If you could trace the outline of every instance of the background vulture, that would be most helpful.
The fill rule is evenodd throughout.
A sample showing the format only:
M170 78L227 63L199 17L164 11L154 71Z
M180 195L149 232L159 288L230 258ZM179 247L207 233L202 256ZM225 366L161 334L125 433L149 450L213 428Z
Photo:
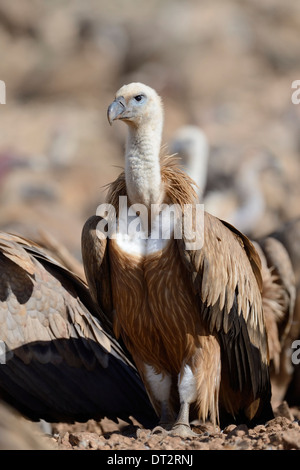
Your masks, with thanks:
M290 328L288 331L282 346L283 351L282 358L283 363L277 381L279 386L289 386L285 397L290 405L299 406L300 402L300 364L293 364L291 360L291 356L293 352L292 345L294 341L300 339L300 218L296 217L283 224L276 230L270 234L270 237L277 240L286 250L289 256L294 271L296 291L295 306ZM280 260L281 266L276 265L276 270L281 269L282 264ZM265 241L261 239L257 241L262 245ZM285 282L287 284L289 277L286 277Z
M262 262L262 273L263 285L262 296L263 308L268 338L269 353L271 362L272 405L276 408L284 398L293 374L292 358L291 357L292 351L291 347L294 335L297 334L295 305L296 295L296 282L293 267L288 253L283 244L271 235L269 235L259 240L259 242L253 242Z
M191 125L179 128L171 140L170 151L178 154L184 169L195 182L196 191L200 201L205 204L205 210L211 214L228 222L248 236L252 234L265 217L267 208L267 202L261 187L261 182L264 174L270 173L279 174L280 165L275 156L270 152L250 148L241 152L238 156L232 157L233 161L229 161L222 155L216 155L216 151L210 150L206 134L197 126Z
M179 128L173 137L170 144L170 152L176 154L181 158L183 167L192 180L196 183L194 188L201 202L206 189L209 158L209 146L207 138L204 132L197 126L189 125Z
M183 230L183 239L151 238L151 228L159 225L168 204L177 204L182 210L187 203L194 209L197 201L192 180L169 158L160 158L161 136L163 124L163 112L160 98L154 90L140 83L134 83L121 87L107 111L110 124L116 119L123 120L128 126L125 159L125 170L111 186L107 200L114 208L120 220L107 237L108 219L93 215L85 224L82 235L82 253L86 277L94 298L114 323L115 334L121 336L134 359L162 424L182 435L190 434L189 420L195 410L197 417L204 420L209 418L224 425L228 419L251 424L265 421L272 417L270 402L269 358L261 295L262 282L259 257L251 242L233 227L208 214L204 213L204 243L202 249L186 250L189 235ZM128 233L119 206L119 196L127 196L128 207L134 205L128 213L128 227L138 214L140 232ZM144 207L148 210L145 218Z
M110 326L99 308L95 306L84 283L75 275L59 263L42 248L30 241L7 233L0 233L0 327L1 337L0 396L32 420L44 419L50 422L63 422L86 421L91 418L98 420L105 416L115 420L119 417L127 421L131 415L146 426L155 424L156 417L142 383L134 367L122 349L109 333Z

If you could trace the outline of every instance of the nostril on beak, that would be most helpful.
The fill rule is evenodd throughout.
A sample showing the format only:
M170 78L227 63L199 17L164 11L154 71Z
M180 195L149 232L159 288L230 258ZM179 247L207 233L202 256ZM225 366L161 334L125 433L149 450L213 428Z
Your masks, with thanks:
M126 102L124 97L122 96L120 97L118 97L116 101L117 101L119 102L121 106L125 108L126 106Z

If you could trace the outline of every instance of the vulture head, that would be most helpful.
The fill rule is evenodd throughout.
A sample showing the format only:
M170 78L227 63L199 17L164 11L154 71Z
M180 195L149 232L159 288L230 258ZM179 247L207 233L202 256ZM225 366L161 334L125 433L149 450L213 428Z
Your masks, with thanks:
M110 125L115 120L123 120L128 126L128 133L126 142L125 157L125 164L126 170L125 174L127 195L129 200L143 205L150 208L151 204L158 204L163 200L164 192L160 174L160 159L161 141L163 122L163 110L161 100L156 91L148 86L141 83L132 83L122 86L117 92L114 100L108 108L107 114Z
M107 115L109 123L112 124L114 120L122 120L134 127L139 127L145 124L161 122L162 124L163 112L161 100L157 92L148 86L141 83L132 83L123 86L117 91L115 99L108 108Z

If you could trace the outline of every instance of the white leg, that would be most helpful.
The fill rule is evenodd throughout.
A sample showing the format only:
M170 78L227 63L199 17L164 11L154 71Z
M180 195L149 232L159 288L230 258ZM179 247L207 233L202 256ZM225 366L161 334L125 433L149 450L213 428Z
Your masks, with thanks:
M189 421L189 414L190 404L196 401L197 395L196 379L189 365L185 365L182 373L179 374L178 379L178 389L180 401L180 410L173 428L175 433L179 434L183 437L196 434L191 431Z
M165 426L172 424L174 421L174 413L170 405L169 396L170 398L171 384L171 379L170 375L166 374L157 374L154 370L152 366L145 364L145 370L147 382L152 393L155 399L160 402L161 410L160 425Z

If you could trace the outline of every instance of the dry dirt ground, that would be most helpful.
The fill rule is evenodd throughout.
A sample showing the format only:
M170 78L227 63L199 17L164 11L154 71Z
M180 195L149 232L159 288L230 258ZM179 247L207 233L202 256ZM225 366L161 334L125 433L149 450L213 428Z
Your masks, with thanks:
M182 439L181 437L168 435L167 432L153 431L143 428L135 422L131 425L123 422L118 424L106 419L98 423L93 421L86 423L78 423L70 425L60 423L53 425L53 436L44 438L54 450L106 450L110 451L129 450L150 450L160 451L187 450L191 451L196 450L300 450L300 408L290 408L284 401L275 411L275 418L262 425L255 426L252 430L243 425L229 425L225 429L215 428L209 423L204 425L198 424L191 425L194 432L199 434L195 437Z

